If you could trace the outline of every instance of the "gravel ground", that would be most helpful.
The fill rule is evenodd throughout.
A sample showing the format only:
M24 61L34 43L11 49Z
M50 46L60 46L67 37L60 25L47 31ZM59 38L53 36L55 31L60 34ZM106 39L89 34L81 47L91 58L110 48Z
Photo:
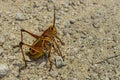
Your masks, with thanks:
M0 79L3 80L120 80L120 17L120 0L0 0L0 60ZM65 44L65 46L60 45L60 49L65 57L65 61L66 65L62 67L58 68L53 64L52 70L48 72L49 66L48 62L46 65L46 58L42 58L36 61L30 60L28 56L25 56L28 61L29 59L28 66L24 69L20 69L25 65L22 59L22 55L20 49L15 45L18 45L20 41L20 29L24 29L29 31L35 34L40 35L46 30L53 20L53 7L54 3L56 7L56 24L58 31L59 36ZM24 34L24 41L30 44L35 40L27 34ZM52 60L56 58L56 55L52 54L51 56ZM23 51L27 52L29 49L25 46ZM54 50L51 52L54 53Z

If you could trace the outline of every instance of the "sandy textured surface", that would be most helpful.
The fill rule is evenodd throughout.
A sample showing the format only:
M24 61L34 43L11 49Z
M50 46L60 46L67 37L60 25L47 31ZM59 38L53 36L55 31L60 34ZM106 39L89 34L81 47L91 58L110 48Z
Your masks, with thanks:
M0 0L0 72L1 80L120 80L120 0ZM58 30L59 36L65 43L65 46L60 45L60 48L62 52L65 57L66 66L60 68L56 68L53 64L53 69L50 73L48 70L49 69L49 65L47 66L45 61L39 61L41 60L36 61L28 62L28 65L26 69L19 71L22 66L24 66L24 63L22 59L22 55L20 49L19 51L19 47L15 47L15 45L18 45L20 41L20 29L24 28L25 29L35 34L40 35L42 34L44 30L48 28L53 19L53 7L54 3L56 7L56 25ZM24 41L28 43L33 44L32 43L34 39L30 36L26 34L24 36ZM29 48L25 47L24 46L24 51L27 52ZM51 56L51 58L55 59L55 55ZM30 59L26 55L26 59L30 61Z

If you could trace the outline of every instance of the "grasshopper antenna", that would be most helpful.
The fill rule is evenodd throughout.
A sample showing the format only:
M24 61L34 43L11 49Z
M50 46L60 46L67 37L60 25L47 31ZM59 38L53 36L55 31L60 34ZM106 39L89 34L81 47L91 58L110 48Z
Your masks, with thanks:
M55 4L54 6L54 14L53 23L53 27L55 27Z

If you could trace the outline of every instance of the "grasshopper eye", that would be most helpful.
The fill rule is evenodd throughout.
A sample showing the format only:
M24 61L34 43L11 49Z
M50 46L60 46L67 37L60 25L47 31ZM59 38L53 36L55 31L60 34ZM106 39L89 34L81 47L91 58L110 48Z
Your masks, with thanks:
M49 29L54 30L54 28L52 27Z
M52 27L51 30L54 30Z

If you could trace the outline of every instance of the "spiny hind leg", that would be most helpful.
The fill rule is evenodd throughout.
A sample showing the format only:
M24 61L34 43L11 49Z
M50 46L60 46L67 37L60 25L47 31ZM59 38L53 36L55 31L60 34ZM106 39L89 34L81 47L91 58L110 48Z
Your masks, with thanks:
M22 40L21 41L23 40L23 32L25 32L32 36L33 37L37 39L40 37L24 29L21 29L21 36Z
M22 53L24 64L25 62L25 67L27 67L27 62L26 62L24 53L23 48L22 49L23 44L24 43L20 42L19 45L20 48Z
M40 37L34 34L29 32L29 31L22 29L21 30L21 43L20 41L19 46L21 50L24 62L25 62L25 66L27 66L27 65L24 54L22 46L25 45L26 45L36 51L37 50L38 52L42 52L39 50L38 49L39 48L33 47L23 42L23 32L25 32L32 36L33 37L37 39Z

